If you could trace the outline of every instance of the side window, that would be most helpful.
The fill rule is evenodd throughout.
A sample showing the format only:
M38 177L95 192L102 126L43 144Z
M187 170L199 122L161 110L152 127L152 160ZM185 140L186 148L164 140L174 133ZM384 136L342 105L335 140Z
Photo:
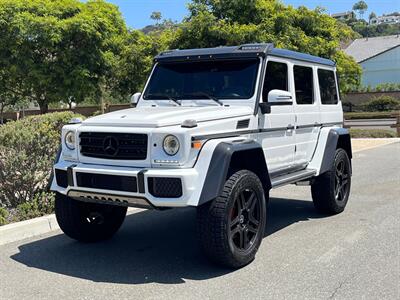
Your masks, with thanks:
M338 96L337 92L334 72L329 70L322 69L318 69L318 77L319 85L321 100L322 104L337 104L338 102Z
M313 69L310 67L298 66L294 66L294 79L296 95L296 100L297 104L301 105L308 104L313 104L314 100L313 83Z
M263 101L266 102L268 101L268 94L271 90L276 89L288 91L288 68L287 64L271 61L269 61L267 65L264 83L263 90Z

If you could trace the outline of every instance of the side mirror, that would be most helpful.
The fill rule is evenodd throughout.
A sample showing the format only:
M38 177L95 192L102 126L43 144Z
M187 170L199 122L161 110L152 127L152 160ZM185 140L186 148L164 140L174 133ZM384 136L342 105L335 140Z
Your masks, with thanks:
M139 92L134 94L131 97L131 106L136 106L137 102L138 103L140 96L141 98L141 93Z
M274 105L274 104L279 105L283 105L288 104L286 105L292 104L293 100L292 99L292 95L290 92L281 90L273 89L275 90L271 90L268 94L268 103Z

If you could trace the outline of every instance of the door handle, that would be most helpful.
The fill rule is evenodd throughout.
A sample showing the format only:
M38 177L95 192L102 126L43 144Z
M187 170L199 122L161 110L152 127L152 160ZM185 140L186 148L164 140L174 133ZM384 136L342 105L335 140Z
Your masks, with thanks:
M295 128L295 126L291 124L290 124L288 125L287 126L287 130L294 130Z

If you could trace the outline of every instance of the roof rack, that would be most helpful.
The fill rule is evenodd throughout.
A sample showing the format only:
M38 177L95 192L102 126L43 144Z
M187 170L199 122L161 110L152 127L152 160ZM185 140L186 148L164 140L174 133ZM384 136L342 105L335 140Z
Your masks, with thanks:
M252 58L263 57L268 55L280 57L325 65L331 66L335 66L335 63L331 60L299 52L283 49L275 48L272 43L255 43L253 44L245 44L237 46L223 46L212 48L185 49L181 50L179 49L166 51L161 53L155 57L154 62L161 62L186 61L200 61L218 59Z

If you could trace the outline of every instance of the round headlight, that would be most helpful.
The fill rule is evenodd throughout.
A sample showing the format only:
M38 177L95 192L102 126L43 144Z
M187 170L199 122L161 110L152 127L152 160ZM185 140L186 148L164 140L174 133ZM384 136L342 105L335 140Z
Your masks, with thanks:
M68 149L73 150L75 149L75 142L76 144L75 137L75 132L71 131L68 131L65 136L65 145L66 145Z
M174 155L179 151L180 145L179 141L177 137L173 135L169 135L165 137L163 143L163 148L166 154L172 156Z

